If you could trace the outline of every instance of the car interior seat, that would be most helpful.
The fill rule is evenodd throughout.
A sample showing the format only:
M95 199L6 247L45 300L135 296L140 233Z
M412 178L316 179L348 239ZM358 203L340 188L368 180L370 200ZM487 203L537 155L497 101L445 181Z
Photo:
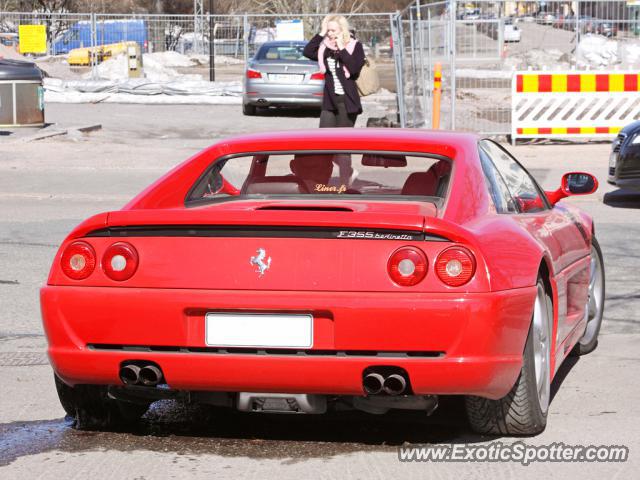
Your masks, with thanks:
M449 162L443 161L439 161L430 167L427 172L415 172L409 175L403 186L401 193L402 195L421 196L443 196L447 186L450 172L450 167Z

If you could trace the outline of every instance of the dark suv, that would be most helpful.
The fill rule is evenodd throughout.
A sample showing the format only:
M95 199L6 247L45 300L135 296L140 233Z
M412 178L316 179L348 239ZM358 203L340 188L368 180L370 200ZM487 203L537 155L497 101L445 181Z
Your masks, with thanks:
M612 151L610 155L608 176L607 181L621 188L627 188L640 190L640 121L636 121L623 128L612 144Z

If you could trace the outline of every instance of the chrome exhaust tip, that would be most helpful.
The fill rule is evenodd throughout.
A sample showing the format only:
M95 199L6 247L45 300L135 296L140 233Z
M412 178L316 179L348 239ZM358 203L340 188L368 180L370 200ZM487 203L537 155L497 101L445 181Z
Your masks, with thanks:
M392 374L387 377L384 381L383 388L386 393L390 395L397 395L401 394L405 391L407 384L406 379L402 376L398 374Z
M126 385L134 385L140 382L140 373L141 369L139 366L131 364L122 366L119 372L119 376L122 382Z
M370 395L374 395L380 393L383 389L383 387L385 380L383 376L377 373L370 373L365 376L363 380L363 387L366 393Z
M153 365L147 365L140 370L139 377L141 383L146 386L156 386L162 379L162 374L161 370L157 367Z

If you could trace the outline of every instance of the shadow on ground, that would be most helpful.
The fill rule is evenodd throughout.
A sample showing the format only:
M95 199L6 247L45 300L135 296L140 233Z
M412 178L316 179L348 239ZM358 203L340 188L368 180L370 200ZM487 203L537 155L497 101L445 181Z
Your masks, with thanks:
M220 456L278 459L294 462L312 458L327 458L352 453L373 451L395 453L399 446L426 444L475 443L490 441L491 437L473 434L467 425L463 397L441 397L440 406L432 416L428 417L422 412L393 411L385 415L371 415L360 412L335 412L322 415L304 415L250 414L183 404L173 401L157 401L138 424L130 425L117 432L78 431L72 428L73 422L69 417L53 420L17 422L0 425L0 467L11 463L20 457L52 451L61 451L70 453L102 450L172 452L179 455L215 454ZM578 359L570 357L559 370L552 385L552 399Z
M640 191L625 190L619 189L605 194L603 200L604 204L612 207L621 208L633 208L637 209L640 208Z
M298 108L257 108L255 117L277 117L300 118L312 118L319 119L320 115L320 109ZM317 127L317 123L315 122L307 126L310 128L313 127Z

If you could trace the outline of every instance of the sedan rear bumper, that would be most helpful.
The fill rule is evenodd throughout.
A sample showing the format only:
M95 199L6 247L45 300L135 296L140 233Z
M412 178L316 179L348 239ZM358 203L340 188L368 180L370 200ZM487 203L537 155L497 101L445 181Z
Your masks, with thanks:
M247 105L262 106L288 106L299 105L313 107L321 107L323 98L322 94L285 94L263 93L252 93L243 95L243 104Z
M362 383L363 371L370 366L393 366L406 369L414 394L471 394L497 399L508 393L519 373L536 291L535 287L491 293L473 294L448 294L319 292L229 291L46 286L41 291L42 314L49 345L49 355L56 373L68 384L121 384L118 374L121 362L133 360L153 361L160 365L170 388L185 390L282 392L345 395L363 395ZM296 351L209 348L205 344L204 317L207 311L304 312L314 315L314 344L311 349Z

